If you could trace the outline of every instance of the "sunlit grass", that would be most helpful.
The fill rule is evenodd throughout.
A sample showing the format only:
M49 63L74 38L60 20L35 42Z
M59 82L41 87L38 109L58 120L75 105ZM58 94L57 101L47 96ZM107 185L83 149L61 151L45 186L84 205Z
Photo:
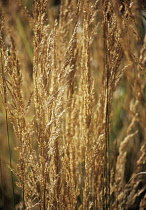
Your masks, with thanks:
M145 137L145 67L143 62L145 49L145 45L138 42L139 36L135 19L137 18L141 8L138 4L125 1L123 5L118 1L80 1L62 1L61 5L50 1L40 0L38 1L20 1L16 3L10 1L0 4L1 11L0 24L0 102L0 141L1 145L0 158L0 194L0 207L7 209L17 208L22 209L74 210L99 209L143 209L144 204L145 180Z

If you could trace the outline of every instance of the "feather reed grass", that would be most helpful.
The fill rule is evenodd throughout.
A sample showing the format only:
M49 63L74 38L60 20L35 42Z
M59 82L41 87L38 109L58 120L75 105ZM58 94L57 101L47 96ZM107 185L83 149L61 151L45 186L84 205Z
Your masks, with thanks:
M1 208L12 209L70 210L105 209L144 209L146 205L145 200L146 184L145 180L146 160L145 112L146 108L145 95L145 67L144 63L145 41L141 45L139 30L136 21L140 22L140 9L145 7L144 3L140 4L136 1L109 1L105 0L99 1L80 0L62 1L56 5L58 1L34 0L33 2L23 1L12 2L8 1L0 3L1 14L0 21L0 47L1 51L0 84L0 99L2 103L0 107L0 123L4 128L5 136L0 135L1 148L0 165L1 181L0 185L2 198L0 202ZM12 183L7 179L3 176L11 177ZM8 193L4 188L11 189ZM6 113L6 118L4 121L4 113ZM9 204L5 201L10 200Z

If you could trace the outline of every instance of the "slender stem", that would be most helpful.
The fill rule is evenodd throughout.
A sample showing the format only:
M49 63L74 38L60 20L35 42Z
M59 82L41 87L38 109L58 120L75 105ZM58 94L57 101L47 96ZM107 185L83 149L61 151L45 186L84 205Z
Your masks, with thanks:
M6 125L7 139L8 143L9 159L10 168L12 169L12 161L11 152L10 141L9 130L8 119L8 115L6 107L5 109L5 113ZM6 83L5 79L4 72L3 62L1 62L2 75L3 79L3 86L4 104L7 104L6 91ZM14 189L14 179L13 174L11 169L11 176L12 190L13 202L13 206L15 206L15 202ZM3 57L1 52L1 61L3 61Z
M105 187L105 204L104 206L106 210L109 209L109 205L110 189L110 164L109 147L109 120L110 122L109 104L110 100L109 95L109 84L110 74L110 70L108 62L108 58L109 56L107 39L108 35L108 21L107 19L108 1L104 0L106 1L103 1L104 9L104 14L103 31L104 53L105 56L104 61L104 72L105 78L104 76L105 84L105 165L104 169Z

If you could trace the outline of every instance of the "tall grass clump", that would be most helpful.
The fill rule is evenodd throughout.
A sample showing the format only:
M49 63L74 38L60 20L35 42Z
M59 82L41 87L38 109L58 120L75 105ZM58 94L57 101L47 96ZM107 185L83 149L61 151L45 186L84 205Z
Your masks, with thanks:
M145 2L118 0L109 1L81 0L52 1L43 0L25 1L0 1L0 103L0 140L1 144L0 163L0 205L1 209L77 210L118 209L146 209L146 132L145 128L146 122L146 107L145 92L146 88L145 69L145 55L146 49L144 25L141 18L141 11L146 9Z

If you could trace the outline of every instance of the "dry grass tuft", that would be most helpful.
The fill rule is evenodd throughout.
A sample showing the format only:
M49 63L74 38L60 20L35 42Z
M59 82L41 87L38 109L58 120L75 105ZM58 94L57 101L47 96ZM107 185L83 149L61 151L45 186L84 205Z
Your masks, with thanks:
M51 210L122 209L145 209L146 205L145 195L146 191L146 152L146 133L145 129L146 121L146 108L145 89L146 85L145 72L145 38L141 31L144 31L140 14L142 9L146 9L143 1L141 5L138 1L124 0L115 1L75 0L58 2L51 0L20 1L12 2L8 0L0 2L0 98L1 102L0 109L0 140L1 144L0 163L0 186L1 192L0 207L7 209L46 209Z

